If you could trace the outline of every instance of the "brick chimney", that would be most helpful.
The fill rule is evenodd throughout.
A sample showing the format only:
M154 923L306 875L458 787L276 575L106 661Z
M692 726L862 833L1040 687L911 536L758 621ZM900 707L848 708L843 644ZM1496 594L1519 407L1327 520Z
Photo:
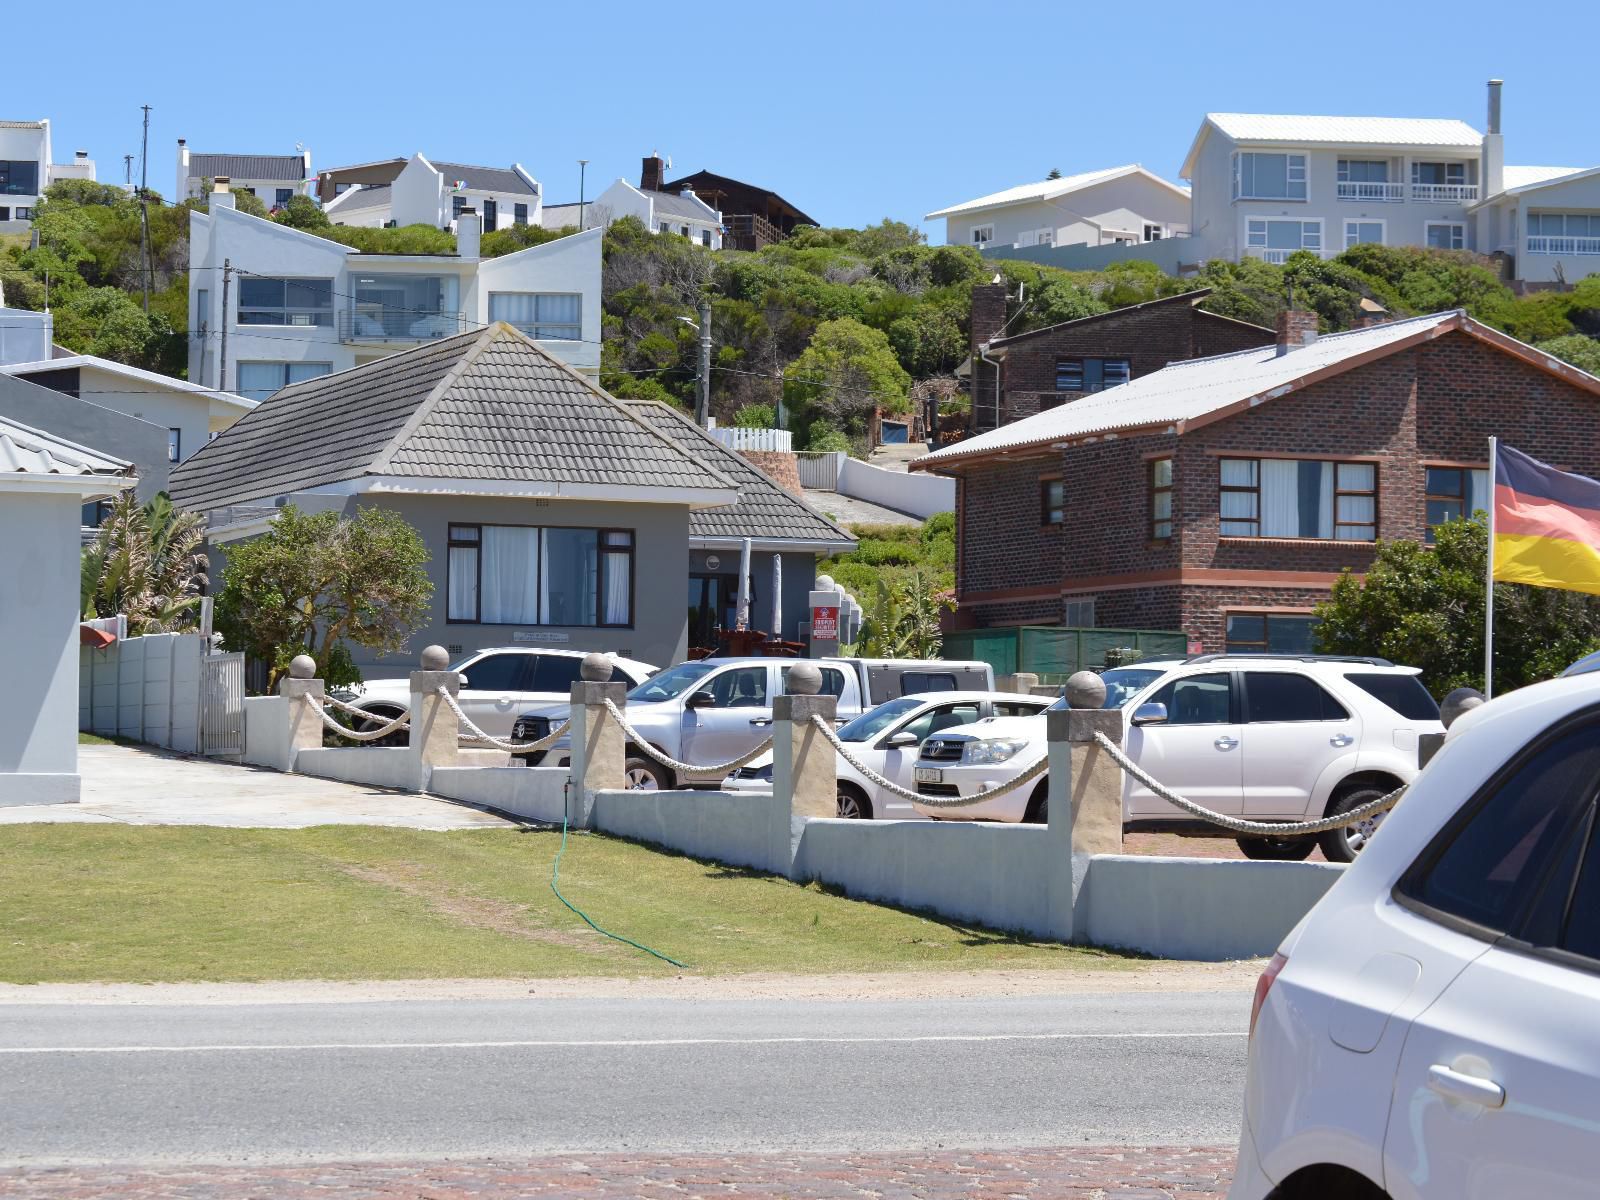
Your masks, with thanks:
M1316 341L1318 334L1318 319L1315 313L1287 308L1278 315L1276 323L1276 342L1278 355L1282 355Z
M971 330L969 348L975 356L979 346L997 337L1005 325L1007 290L1005 283L974 284L971 296Z
M998 367L982 359L982 348L1000 334L1005 324L1007 289L1003 282L973 285L971 297L970 331L972 419L972 430L978 434L997 427L1003 422L1001 393L1003 386Z
M644 190L663 191L665 164L659 156L654 155L643 157L640 188Z

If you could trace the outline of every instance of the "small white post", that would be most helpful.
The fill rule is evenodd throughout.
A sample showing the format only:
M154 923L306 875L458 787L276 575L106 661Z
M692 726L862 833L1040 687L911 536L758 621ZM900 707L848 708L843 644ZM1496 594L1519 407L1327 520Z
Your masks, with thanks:
M1498 438L1491 436L1489 440L1488 509L1486 572L1485 659L1485 678L1483 692L1485 699L1493 698L1493 628L1494 606L1494 571L1496 524L1495 520L1498 455Z
M832 726L837 714L837 698L821 693L822 676L819 667L802 660L789 669L786 685L787 694L775 698L773 709L773 795L787 803L787 851L778 855L786 871L793 868L806 821L815 818L829 818L838 816L836 750L812 720L818 716Z
M454 696L460 691L460 675L448 669L450 655L442 646L430 645L423 650L419 659L420 669L409 674L410 708L409 747L416 767L413 779L414 790L426 790L434 767L451 767L456 765L459 751L460 721L438 691L441 687Z
M627 684L611 682L614 667L605 655L594 653L585 656L580 668L580 680L570 685L570 759L566 814L569 827L580 829L592 827L594 795L598 791L621 790L626 787L626 735L605 704L608 699L620 710L626 703Z

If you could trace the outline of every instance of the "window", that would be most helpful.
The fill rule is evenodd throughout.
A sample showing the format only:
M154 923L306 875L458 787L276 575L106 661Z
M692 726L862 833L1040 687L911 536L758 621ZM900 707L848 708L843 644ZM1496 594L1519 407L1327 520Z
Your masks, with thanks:
M1244 673L1246 721L1253 723L1272 723L1342 721L1349 720L1349 713L1321 686L1306 676L1290 672L1250 671Z
M1572 827L1593 800L1600 766L1600 726L1591 720L1532 746L1508 772L1503 772L1441 835L1399 882L1395 893L1437 913L1494 933L1508 932L1542 879L1571 840Z
M1063 619L1066 628L1091 629L1096 627L1095 598L1087 598L1067 599L1063 601Z
M337 182L335 185L335 197L342 195L354 185L349 182Z
M1233 612L1226 615L1226 651L1232 653L1252 653L1308 654L1315 650L1313 634L1318 620L1311 615L1272 613Z
M290 188L277 188L275 191L275 205L278 207L283 207L287 205L294 194L294 189Z
M718 675L711 681L709 689L714 697L714 708L767 708L767 693L768 673L766 665L730 669Z
M1040 481L1040 526L1061 525L1064 521L1064 482L1060 479L1045 479Z
M1143 226L1143 240L1147 243L1163 239L1163 229L1161 225L1152 223L1145 223Z
M974 723L980 719L981 714L976 703L943 706L930 710L904 726L897 732L910 733L920 742L930 736L944 730Z
M1096 358L1075 357L1059 359L1056 366L1056 389L1064 391L1096 392L1128 382L1131 374L1130 361L1125 358Z
M958 690L957 681L954 674L946 672L907 672L900 678L900 688L902 695L917 695L928 692Z
M581 310L582 298L580 294L491 292L489 296L489 320L508 322L534 338L556 340L582 340Z
M1429 721L1439 720L1439 706L1416 675L1393 673L1350 673L1345 676L1346 680L1371 696L1406 720Z
M333 280L310 278L278 278L244 275L239 279L238 325L303 326L331 326L333 310Z
M11 209L6 206L0 206L0 221L9 221L11 218Z
M1412 162L1412 184L1424 187L1461 187L1467 184L1467 171L1465 162Z
M1388 160L1339 159L1337 165L1337 182L1342 183L1387 183L1389 179L1389 170L1390 164Z
M1528 251L1532 253L1600 255L1600 214L1554 213L1530 213L1527 218Z
M1226 537L1275 537L1369 541L1376 540L1377 518L1376 465L1367 463L1341 463L1312 460L1224 459L1220 460L1220 535Z
M544 654L531 657L534 661L532 684L528 690L569 696L571 685L581 680L582 657L575 655ZM611 682L629 682L626 676L619 673L619 669L614 668Z
M32 207L24 206L18 206L13 209L13 214L15 220L22 221L31 221L34 215Z
M1294 251L1305 250L1322 254L1322 224L1320 220L1284 220L1261 218L1250 218L1247 224L1247 249L1254 255L1270 262L1283 263Z
M845 689L845 678L842 672L836 668L824 667L820 669L822 681L818 694L832 696L837 699L843 696ZM780 675L781 685L787 694L787 681L791 667L781 667Z
M471 690L497 692L516 692L530 690L529 668L532 664L533 656L521 654L502 654L489 655L468 666L461 673L467 677L463 687Z
M1346 220L1344 225L1345 233L1344 244L1346 248L1365 243L1385 244L1385 223L1381 221L1355 220Z
M1600 960L1600 823L1590 817L1591 833L1581 871L1571 892L1558 937L1552 940L1566 952L1593 960Z
M332 373L332 364L327 362L239 362L236 369L236 390L239 395L255 400L264 400L284 387Z
M177 428L168 428L168 462L177 463L181 461L181 430Z
M452 195L452 221L459 217L468 206L468 199L464 196L457 194Z
M1426 488L1425 511L1428 542L1433 542L1433 528L1453 520L1471 516L1478 511L1488 511L1488 470L1457 467L1430 467L1426 467Z
M36 196L40 194L38 162L34 161L0 160L0 194Z
M994 240L994 228L992 224L973 227L971 231L971 240L972 244L980 246L986 245Z
M197 291L196 310L190 323L194 327L191 332L196 336L200 336L210 325L210 310L209 289L200 287Z
M1172 535L1173 523L1173 460L1168 457L1151 460L1149 464L1150 522L1150 537L1155 540L1169 539Z
M1273 153L1239 153L1234 156L1234 195L1236 199L1306 200L1307 196L1307 157L1303 154Z
M513 208L513 216L514 226L526 226L528 223L529 211L529 206L525 203L514 203Z
M492 232L497 229L498 217L498 208L497 201L492 198L485 198L482 203L482 215L483 219L482 232Z
M1191 676L1175 680L1161 689L1149 698L1151 702L1164 704L1168 715L1167 725L1193 725L1226 724L1232 721L1231 700L1231 676L1227 673L1211 673Z
M712 235L710 230L702 230L701 235L701 242L704 247L711 247L712 243Z
M1427 247L1431 248L1453 250L1463 250L1465 245L1465 225L1461 223L1439 222L1426 222L1425 227L1425 239Z
M447 542L447 622L593 627L632 625L634 534L629 530L464 524L449 526Z

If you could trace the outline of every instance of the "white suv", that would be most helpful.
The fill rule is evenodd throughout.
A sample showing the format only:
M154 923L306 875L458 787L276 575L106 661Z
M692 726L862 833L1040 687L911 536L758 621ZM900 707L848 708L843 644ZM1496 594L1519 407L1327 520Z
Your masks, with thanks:
M1131 715L1124 750L1152 777L1210 810L1260 821L1299 821L1347 811L1405 784L1416 775L1419 735L1443 731L1437 705L1417 678L1418 671L1373 658L1244 654L1200 656L1179 664L1143 664L1107 672L1109 707L1119 699ZM924 744L914 773L918 792L931 797L969 795L1025 772L1045 751L1045 726L1042 718L1011 718L944 732ZM1382 818L1314 837L1238 838L1241 849L1252 859L1302 859L1320 843L1330 861L1351 862ZM1219 827L1192 817L1131 778L1124 777L1124 820L1127 831L1161 831L1197 836L1230 836ZM1045 820L1046 780L967 808L926 807L927 815L948 819ZM1127 680L1128 671L1147 673L1143 682Z

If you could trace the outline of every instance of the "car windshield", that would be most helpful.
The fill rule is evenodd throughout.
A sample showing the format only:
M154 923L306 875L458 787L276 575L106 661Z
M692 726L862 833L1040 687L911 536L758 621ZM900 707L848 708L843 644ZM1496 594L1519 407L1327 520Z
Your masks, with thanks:
M648 703L675 699L693 688L695 684L716 669L719 664L707 660L683 663L663 671L628 692L628 700Z
M1102 708L1109 710L1123 707L1148 685L1166 673L1164 669L1154 668L1129 667L1112 669L1102 672L1100 677L1106 686L1106 696ZM1049 708L1055 712L1068 708L1064 697L1057 699Z
M838 730L837 735L841 741L864 742L871 740L895 722L919 708L925 702L918 698L903 697L885 703L853 719Z

